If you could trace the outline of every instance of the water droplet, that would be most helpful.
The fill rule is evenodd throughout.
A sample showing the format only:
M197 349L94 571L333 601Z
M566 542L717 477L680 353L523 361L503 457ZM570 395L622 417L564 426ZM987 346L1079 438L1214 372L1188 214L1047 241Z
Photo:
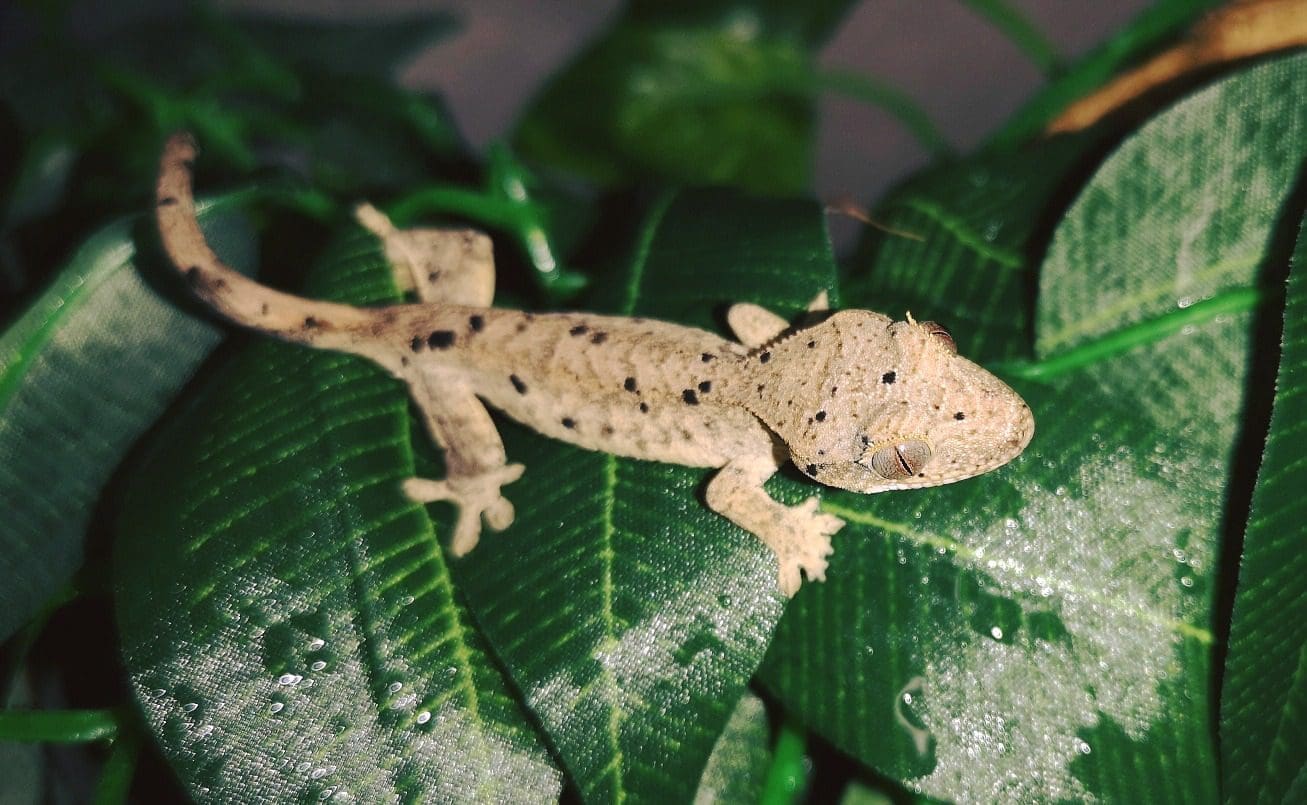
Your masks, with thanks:
M1082 740L1077 740L1076 745L1076 749L1080 754L1087 755L1092 752L1090 745Z
M1002 640L1003 636L1003 630L998 626L993 626L990 631L991 636L996 640Z
M311 651L318 651L325 647L326 641L321 638L315 638L309 643L308 650Z
M190 713L195 711L198 707L198 703L187 703L182 705L183 712Z
M390 684L387 689L389 693L393 694L397 692L403 688L403 683L397 681Z
M289 673L285 673L278 678L277 683L283 686L291 686L299 684L303 679L302 675L300 675Z
M284 708L284 703L280 702L275 702L270 705L269 709L270 713L275 714L281 712Z
M1187 588L1193 587L1194 583L1194 579L1189 576L1185 576L1180 579L1182 585Z
M321 660L313 662L310 666L310 669L314 671L319 671L323 670L326 666L326 662Z
M152 698L158 698L164 696L167 690L160 688L149 691L149 696Z
M423 711L417 715L416 719L416 723L420 725L428 723L433 715L428 711Z
M328 774L328 769L320 767L313 770L310 774L310 779L320 779Z
M729 595L723 594L720 594L717 599L718 603L721 607L726 608L730 607L732 603L732 600Z

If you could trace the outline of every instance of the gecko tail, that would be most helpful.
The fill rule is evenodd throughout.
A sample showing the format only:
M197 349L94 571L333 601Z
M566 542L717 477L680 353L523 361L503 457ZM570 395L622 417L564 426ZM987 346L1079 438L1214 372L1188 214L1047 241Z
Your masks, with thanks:
M168 139L162 155L156 190L156 218L163 246L172 262L196 295L224 317L237 324L259 330L288 341L353 352L375 331L384 309L370 309L308 299L272 289L245 276L225 264L209 247L198 224L192 188L191 167L197 155L195 140L187 133L175 133Z

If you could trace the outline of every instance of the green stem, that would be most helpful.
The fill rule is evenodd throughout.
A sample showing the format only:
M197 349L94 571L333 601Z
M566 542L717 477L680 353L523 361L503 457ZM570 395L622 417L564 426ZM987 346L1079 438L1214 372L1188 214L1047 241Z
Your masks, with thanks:
M120 805L127 802L139 755L141 742L138 734L135 729L125 728L120 736L114 741L110 754L102 771L96 790L95 805Z
M20 711L5 710L0 712L0 741L28 743L48 742L63 743L84 743L114 738L119 732L119 717L113 710Z
M787 720L781 726L776 739L771 762L760 799L761 805L789 805L797 800L805 785L806 770L805 766L806 736L803 730Z
M1063 69L1063 63L1052 44L1026 16L1005 0L961 0L976 13L985 18L1002 33L1037 66L1046 78L1054 76Z
M899 120L935 158L952 156L953 149L927 114L910 96L886 83L860 74L842 70L817 71L812 77L816 88L836 93L884 110Z
M993 367L1000 373L1019 378L1033 380L1048 380L1179 332L1184 328L1205 322L1222 315L1247 312L1255 309L1276 294L1255 287L1233 290L1173 312L1141 322L1035 362L1013 362Z
M518 202L481 192L455 187L430 187L405 196L388 207L387 212L397 225L406 226L423 215L433 213L455 214L474 220L489 227L501 228L517 232L522 222L522 205Z

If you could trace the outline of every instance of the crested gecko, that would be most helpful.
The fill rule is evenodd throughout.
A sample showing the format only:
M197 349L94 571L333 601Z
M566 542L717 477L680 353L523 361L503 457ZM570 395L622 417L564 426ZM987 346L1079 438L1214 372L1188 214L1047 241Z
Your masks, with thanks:
M207 245L196 220L190 177L197 146L187 134L170 137L162 156L156 195L157 222L166 253L202 301L233 322L291 342L364 356L406 383L432 437L446 455L445 479L410 478L402 488L415 502L450 501L459 509L449 550L459 557L476 547L483 525L501 531L512 523L515 511L500 489L523 475L523 465L510 463L486 404L546 435L588 449L629 457L717 469L705 489L707 506L761 539L776 554L780 591L792 597L804 578L823 581L833 534L845 523L818 508L815 496L792 508L771 499L762 486L788 459L818 483L865 493L941 485L993 470L1019 455L1033 436L1033 414L1017 393L987 371L959 355L949 331L934 322L898 321L868 310L841 310L800 329L757 305L731 306L726 320L738 343L699 329L653 320L573 312L537 314L493 307L494 267L489 237L471 230L400 229L366 203L355 210L360 223L380 238L401 289L415 291L420 303L367 308L306 299L269 288L227 267ZM825 310L823 293L810 309Z

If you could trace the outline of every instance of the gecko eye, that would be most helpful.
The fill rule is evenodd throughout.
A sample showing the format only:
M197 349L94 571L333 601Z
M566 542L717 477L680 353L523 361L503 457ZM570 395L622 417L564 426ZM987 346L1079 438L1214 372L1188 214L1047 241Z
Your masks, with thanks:
M952 335L945 327L934 321L925 321L920 324L933 336L939 339L952 354L958 354L957 345Z
M870 463L873 470L887 480L900 480L912 477L921 471L930 460L932 455L931 447L926 442L918 440L909 440L880 448L871 456Z

